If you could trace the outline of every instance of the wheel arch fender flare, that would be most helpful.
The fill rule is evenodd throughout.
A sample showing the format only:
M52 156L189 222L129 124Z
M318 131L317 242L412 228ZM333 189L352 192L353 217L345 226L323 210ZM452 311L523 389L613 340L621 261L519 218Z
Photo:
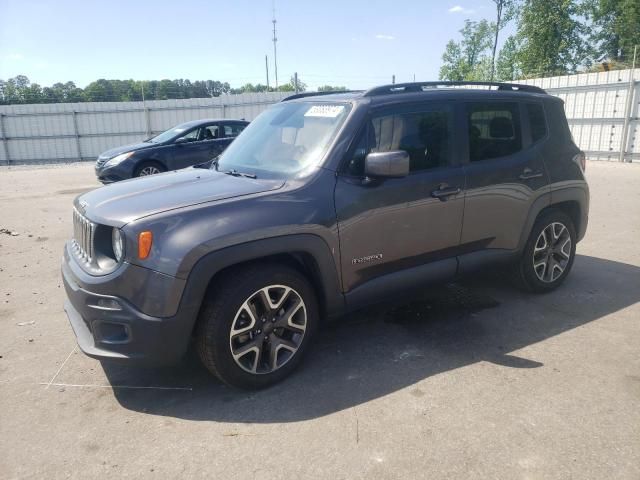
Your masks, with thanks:
M574 222L578 221L579 223L575 225L578 241L582 239L586 230L588 206L588 192L582 187L575 187L563 188L555 191L543 194L534 201L531 207L523 230L518 245L518 251L522 251L526 243L533 228L535 222L543 211L554 208L558 208L571 216ZM571 212L566 211L566 204L572 204L577 205L578 210L576 219L572 217Z
M250 262L271 259L286 255L302 254L313 260L313 266L316 271L311 273L314 278L309 279L315 289L319 289L318 300L324 305L322 309L327 316L336 316L343 312L345 307L344 298L341 289L340 279L334 256L326 242L319 236L312 234L294 234L251 241L227 247L204 254L195 264L188 276L180 307L195 312L199 311L208 289L213 279L221 272L230 267ZM194 324L196 319L194 315Z
M535 199L531 206L523 229L522 229L518 243L517 249L518 253L523 251L536 221L541 212L551 206L551 192L546 192Z

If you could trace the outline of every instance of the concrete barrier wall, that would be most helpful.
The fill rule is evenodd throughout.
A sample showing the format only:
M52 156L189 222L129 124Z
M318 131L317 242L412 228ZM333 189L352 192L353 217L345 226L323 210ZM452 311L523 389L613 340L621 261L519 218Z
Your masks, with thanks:
M0 107L0 165L16 164L70 162L81 160L92 160L105 150L122 145L140 141L182 122L205 118L223 118L252 120L268 106L292 94L283 92L251 93L210 98L136 102L112 102L12 105Z

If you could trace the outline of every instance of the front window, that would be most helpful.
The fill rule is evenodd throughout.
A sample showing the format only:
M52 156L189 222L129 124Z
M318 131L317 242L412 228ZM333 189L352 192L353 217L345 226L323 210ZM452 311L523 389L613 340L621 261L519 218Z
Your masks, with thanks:
M187 132L190 128L189 124L182 124L184 125L179 125L161 133L154 137L147 139L146 142L155 143L163 143L172 139L178 136ZM197 128L195 131L197 135Z
M196 128L188 133L177 138L175 141L193 142L199 140L200 128Z
M417 172L446 166L450 165L451 153L453 111L448 107L440 107L436 106L428 107L423 106L419 111L409 112L388 113L381 115L375 115L361 134L359 141L352 153L346 168L347 175L356 176L363 176L365 169L365 158L369 152L387 152L399 150L405 150L410 156L410 172Z
M319 165L349 112L351 107L347 104L306 102L286 102L275 105L264 112L252 122L247 127L219 158L217 165L218 170L246 172L261 176L291 177L310 167Z

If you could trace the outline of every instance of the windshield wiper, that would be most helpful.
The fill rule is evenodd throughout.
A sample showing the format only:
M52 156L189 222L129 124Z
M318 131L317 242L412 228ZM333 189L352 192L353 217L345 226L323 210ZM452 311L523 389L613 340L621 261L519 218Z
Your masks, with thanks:
M234 176L239 177L237 176L242 176L248 178L255 179L258 177L254 174L246 173L245 172L241 172L235 169L232 169L228 171L224 171L223 173Z

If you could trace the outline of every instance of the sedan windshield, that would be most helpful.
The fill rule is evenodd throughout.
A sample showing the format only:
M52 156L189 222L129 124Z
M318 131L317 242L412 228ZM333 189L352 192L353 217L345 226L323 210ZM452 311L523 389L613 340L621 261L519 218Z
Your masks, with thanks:
M264 174L268 176L291 177L305 169L319 164L344 121L351 108L348 104L305 102L284 102L271 107L256 118L223 153L215 165L219 171L251 173L259 177Z
M170 140L176 136L186 131L188 127L184 125L178 125L154 137L145 140L146 142L155 143L163 143Z

